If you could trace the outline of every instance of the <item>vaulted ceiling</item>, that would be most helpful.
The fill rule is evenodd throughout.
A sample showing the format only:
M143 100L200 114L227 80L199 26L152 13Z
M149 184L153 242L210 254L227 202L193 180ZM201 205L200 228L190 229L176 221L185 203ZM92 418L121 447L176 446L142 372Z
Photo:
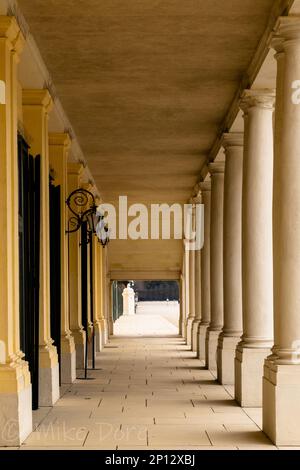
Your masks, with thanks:
M17 0L19 4L51 75L59 97L70 120L101 195L106 202L115 202L119 195L127 195L130 202L184 202L189 198L226 115L268 23L274 0L21 0ZM109 252L111 272L137 272L144 278L149 271L156 277L180 272L182 241L139 241L112 241Z

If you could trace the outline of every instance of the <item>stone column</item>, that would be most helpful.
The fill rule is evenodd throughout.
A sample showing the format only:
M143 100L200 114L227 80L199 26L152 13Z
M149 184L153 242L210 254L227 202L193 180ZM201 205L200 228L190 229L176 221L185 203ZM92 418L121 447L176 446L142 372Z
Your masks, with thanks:
M198 339L199 343L198 348L198 355L200 359L206 362L206 337L207 329L210 323L210 314L211 310L210 303L210 219L211 197L211 180L200 183L200 186L202 198L202 202L204 205L204 244L201 253L201 321L199 326Z
M69 295L70 303L70 328L75 341L76 361L76 369L83 369L85 362L85 348L86 334L83 328L82 323L81 289L81 266L80 243L80 229L76 232L68 234L69 267L69 287L70 291ZM68 195L73 191L79 188L80 186L83 169L83 165L76 163L68 163L67 172ZM67 210L67 226L68 230L72 229L71 216L73 215Z
M194 321L195 315L195 250L189 250L189 293L188 291L189 299L189 312L187 320L187 344L192 347L192 326Z
M180 293L180 311L179 326L178 324L179 330L179 335L183 337L184 337L184 333L185 313L185 300L184 283L184 279L183 270L182 273L180 277L179 285Z
M97 301L98 305L97 309L99 322L100 324L101 342L102 348L103 348L106 342L105 321L104 317L103 304L103 284L102 277L103 265L102 267L103 261L103 249L102 245L98 242L98 258L97 262L98 282L98 294Z
M95 348L96 352L100 352L103 348L103 337L102 330L100 308L99 310L101 291L101 280L99 274L99 267L101 260L99 254L100 248L101 250L101 245L98 241L96 237L93 237L93 279L94 283L93 287L94 295L94 300L93 298L94 306L93 308L94 312L94 324L95 344Z
M113 327L113 321L112 302L112 280L111 282L109 275L107 278L107 296L106 305L107 319L109 330L109 337L114 335Z
M104 335L104 344L106 344L108 340L109 336L109 324L107 316L107 260L106 262L107 254L107 246L102 248L101 255L102 253L101 260L101 286L102 294L101 298L102 302L102 320Z
M267 359L265 363L263 385L263 429L275 444L285 446L300 446L300 317L299 313L300 297L300 156L299 138L300 122L300 108L299 101L295 99L295 91L299 90L300 68L300 18L284 17L279 20L278 36L282 39L281 47L277 42L277 98L275 118L274 196L273 201L274 279L274 297L275 345L272 356Z
M185 311L185 315L183 328L183 332L184 332L183 336L186 342L187 342L187 327L189 308L189 274L188 276L189 270L189 253L186 246L187 242L188 241L184 240L183 254L184 258L183 260L184 268L184 289Z
M32 400L30 375L27 363L24 359L24 354L20 351L19 304L19 259L18 238L19 234L18 225L18 163L17 140L17 70L18 56L21 52L24 43L24 39L16 22L13 17L0 16L0 79L4 95L0 107L0 224L1 228L0 259L0 297L1 301L0 318L0 446L19 446L32 431Z
M67 165L68 153L70 148L71 142L69 135L62 133L49 134L49 156L50 166L54 173L55 184L60 186L60 191L61 243L61 335L61 383L73 383L76 377L76 361L75 344L74 339L70 330L69 319L69 302L68 279L68 241L66 212L67 214L66 200L68 196L67 191Z
M242 262L241 258L242 248L242 189L243 167L243 133L230 133L223 136L223 145L226 156L224 183L224 217L223 248L224 256L223 260L224 278L224 324L222 332L219 337L217 354L218 378L219 382L223 384L234 384L234 368L235 350L242 334Z
M273 111L275 93L271 90L245 90L241 103L241 107L244 111L245 129L243 172L242 216L242 279L243 301L243 333L241 342L237 345L235 363L235 399L243 406L261 406L262 400L262 376L264 359L270 352L273 342L273 295L272 228L273 158Z
M57 351L52 339L50 329L50 273L49 206L49 173L50 169L49 162L48 115L52 107L52 99L49 93L46 89L33 89L31 90L23 90L23 109L24 127L27 133L33 139L30 143L30 151L35 156L40 154L40 249L40 283L39 296L40 300L39 333L39 402L40 406L51 406L59 399L59 368Z
M224 188L224 172L225 162L216 162L209 165L209 170L212 178L211 197L211 234L210 257L210 274L211 296L211 319L210 324L207 330L206 343L206 357L208 370L217 370L217 352L218 338L223 326L223 210Z
M196 249L195 252L195 315L192 326L192 351L198 353L198 348L199 342L198 338L199 332L199 328L201 320L201 249ZM193 198L194 204L201 204L201 196Z
M93 254L93 250L94 244L92 240L92 246L89 242L87 248L87 280L86 278L87 284L87 330L86 335L87 333L88 346L87 348L88 352L88 360L92 360L94 356L95 350L95 341L93 344L94 326L94 320L92 320L92 314L91 310L93 299L91 299L91 282L92 284L91 268L93 271L93 260L91 256L91 247ZM93 194L94 188L93 184L89 183L81 183L81 188L86 190ZM87 210L90 208L91 200L87 200L87 203L84 209ZM91 238L94 238L93 234ZM93 289L93 295L95 292ZM94 308L94 302L93 306Z
M189 299L188 303L189 307L187 321L187 345L192 347L192 327L195 317L195 250L190 248L190 240L186 240L185 245L187 250L188 256L188 268L189 266L188 275L189 280L188 283L189 288L188 295ZM192 209L191 220L187 223L191 223L191 231L193 232L195 229L195 209L194 200L192 199L188 202L192 205Z

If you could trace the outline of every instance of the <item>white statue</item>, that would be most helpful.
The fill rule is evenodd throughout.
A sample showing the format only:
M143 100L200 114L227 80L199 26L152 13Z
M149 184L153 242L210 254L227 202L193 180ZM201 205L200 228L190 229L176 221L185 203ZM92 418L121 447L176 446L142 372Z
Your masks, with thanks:
M135 293L131 286L130 287L130 283L128 283L126 289L125 287L122 294L123 298L123 315L134 315L135 313Z

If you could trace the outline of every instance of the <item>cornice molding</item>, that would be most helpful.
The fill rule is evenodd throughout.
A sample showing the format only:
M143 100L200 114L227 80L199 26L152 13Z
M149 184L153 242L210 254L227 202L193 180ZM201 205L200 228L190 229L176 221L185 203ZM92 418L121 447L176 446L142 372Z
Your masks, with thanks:
M15 51L19 55L23 49L25 43L25 39L23 34L16 20L13 16L8 16L0 15L0 38L4 38L8 40L10 44L11 49Z
M53 101L51 96L48 90L46 89L24 89L22 92L22 102L23 106L40 106L44 108L48 114L51 110L53 106Z
M71 144L71 139L68 133L49 133L49 145L54 146L62 146L66 148L67 151L70 148Z

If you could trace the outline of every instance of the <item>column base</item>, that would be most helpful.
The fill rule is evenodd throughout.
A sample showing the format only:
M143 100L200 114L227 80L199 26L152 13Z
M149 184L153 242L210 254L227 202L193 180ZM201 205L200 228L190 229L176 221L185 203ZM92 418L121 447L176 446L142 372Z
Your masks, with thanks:
M186 342L187 338L186 323L186 320L184 320L182 321L181 332L182 330L181 335L182 337Z
M94 350L93 352L93 348L95 348L95 340L93 337L94 333L94 329L92 324L89 324L88 327L88 349L87 347L88 355L88 361L90 361L93 359L95 352Z
M95 343L95 348L96 352L101 352L103 348L103 333L100 321L95 321L94 324Z
M300 446L300 365L276 365L274 362L267 359L265 362L263 382L263 430L275 445L282 446Z
M114 324L112 320L109 320L108 323L108 335L109 337L113 336L114 332Z
M76 378L76 355L74 337L70 335L61 335L61 362L60 366L61 372L61 384L69 384L74 382Z
M27 438L32 431L32 389L30 381L30 375L26 364L23 360L22 363L0 364L0 447L17 447ZM22 364L26 365L23 368Z
M74 338L75 345L76 359L76 369L84 369L85 361L85 347L86 335L85 331L81 328L72 330L72 334Z
M100 322L101 323L102 331L103 345L107 344L109 336L109 334L107 320L103 318Z
M208 327L206 337L206 365L209 370L217 372L217 355L218 339L221 332L221 330L210 330Z
M57 353L56 348L51 344L39 346L39 406L53 406L59 398L60 394L59 383L59 366Z
M209 326L209 324L204 324L200 323L199 327L198 344L198 358L203 361L206 362L206 340L207 330Z
M186 328L186 337L187 345L190 346L192 345L192 327L194 319L195 318L189 318L187 319Z
M200 320L194 320L194 321L192 325L192 338L191 347L193 352L197 352L198 354L198 340L199 330Z
M223 333L221 333L218 340L217 357L217 375L218 381L222 384L226 385L230 385L234 384L235 380L235 357L237 344L240 342L240 336L223 336Z
M262 381L264 361L271 352L271 348L246 348L243 344L239 344L236 349L235 364L235 400L243 407L262 407Z

